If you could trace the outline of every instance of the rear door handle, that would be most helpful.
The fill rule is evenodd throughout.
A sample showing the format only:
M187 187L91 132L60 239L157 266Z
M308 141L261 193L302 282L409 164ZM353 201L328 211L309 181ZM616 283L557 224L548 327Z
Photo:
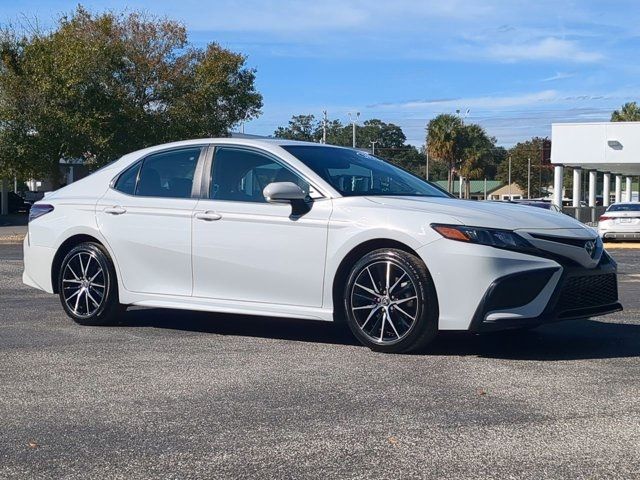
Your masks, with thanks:
M209 221L213 221L222 219L222 215L212 211L207 211L205 212L201 212L196 214L195 217L196 218L200 220Z
M126 213L126 209L120 206L115 206L111 207L106 207L104 210L105 213L108 213L114 215L120 215Z

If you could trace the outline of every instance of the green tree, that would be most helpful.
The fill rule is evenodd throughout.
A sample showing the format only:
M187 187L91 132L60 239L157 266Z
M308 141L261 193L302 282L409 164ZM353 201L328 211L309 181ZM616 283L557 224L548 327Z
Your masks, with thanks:
M612 122L623 122L640 121L640 108L636 102L627 102L622 106L620 110L616 110L612 112L611 119Z
M61 17L55 29L45 33L31 30L5 29L0 36L0 171L11 176L28 177L48 176L56 186L59 182L59 159L64 158L82 158L97 167L131 150L159 143L187 138L226 135L231 127L259 115L263 97L254 89L255 71L245 66L245 57L212 43L203 48L196 48L188 44L185 27L178 22L153 18L140 13L120 14L114 13L92 14L80 6L71 15Z
M530 177L530 183L531 195L534 197L544 195L544 189L553 182L553 170L552 166L543 161L543 144L548 139L539 137L534 137L527 141L518 143L507 152L507 158L499 165L498 172L498 178L506 183L508 180L509 156L511 160L511 176L512 182L516 183L526 194ZM529 177L529 162L531 166L531 173Z
M318 127L318 123L315 119L314 115L308 114L310 115L297 115L293 116L286 127L279 127L274 133L274 137L281 138L292 140L307 141L316 141L318 140L316 136Z

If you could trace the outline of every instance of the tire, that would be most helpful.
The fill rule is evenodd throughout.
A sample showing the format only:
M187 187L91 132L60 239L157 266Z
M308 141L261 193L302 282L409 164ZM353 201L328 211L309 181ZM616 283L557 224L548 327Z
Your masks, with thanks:
M116 324L126 307L119 303L116 275L114 267L105 248L96 243L89 242L76 245L63 259L58 276L58 291L62 306L68 316L78 324L92 326L103 326Z
M439 310L434 284L424 263L417 257L402 250L385 248L373 251L365 255L353 266L345 285L343 306L348 325L357 339L371 350L388 353L406 353L421 350L437 335Z

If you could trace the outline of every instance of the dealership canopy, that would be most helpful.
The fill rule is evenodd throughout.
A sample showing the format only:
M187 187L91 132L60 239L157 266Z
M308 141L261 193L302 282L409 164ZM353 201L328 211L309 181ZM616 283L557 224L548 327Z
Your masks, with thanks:
M610 193L611 177L615 176L615 202L632 201L632 177L640 174L640 122L604 122L602 123L565 123L552 125L552 140L551 163L555 166L554 183L554 204L562 206L563 179L564 167L570 167L573 171L573 207L579 207L582 196L582 171L589 171L588 206L595 207L598 193L602 195L604 207L610 203ZM599 174L603 176L602 183L602 192L596 192Z

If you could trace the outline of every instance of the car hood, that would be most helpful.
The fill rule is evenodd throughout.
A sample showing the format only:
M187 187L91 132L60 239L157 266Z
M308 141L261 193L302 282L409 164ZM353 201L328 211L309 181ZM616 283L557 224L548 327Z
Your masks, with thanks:
M593 237L597 235L593 230L567 215L535 207L506 203L465 200L450 198L420 197L394 197L377 196L375 197L366 197L369 201L392 208L423 211L451 216L453 220L465 225L499 229L535 231L540 230L573 230L572 236Z

